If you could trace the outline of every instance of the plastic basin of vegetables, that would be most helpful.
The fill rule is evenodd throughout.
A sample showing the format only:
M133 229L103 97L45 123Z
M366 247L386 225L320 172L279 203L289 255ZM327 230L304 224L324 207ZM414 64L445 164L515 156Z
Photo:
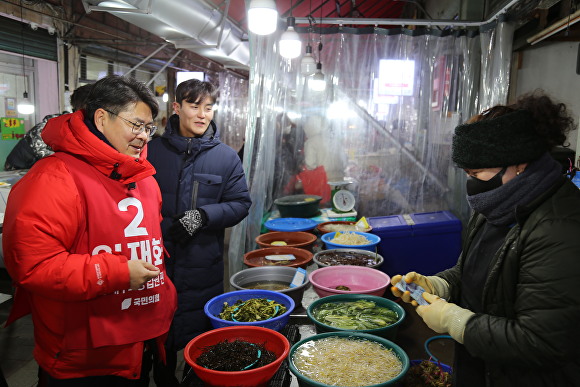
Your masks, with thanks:
M314 324L318 333L341 331L353 331L377 335L390 340L395 340L399 326L403 321L406 315L404 308L392 300L377 296L356 294L343 294L325 297L314 301L307 309L307 315ZM373 306L388 309L388 312L381 308L379 313Z
M319 297L324 297L337 294L366 294L382 296L390 283L390 277L385 273L376 269L365 267L340 265L342 266L332 266L320 268L313 271L309 274L309 279L315 291Z
M380 268L384 261L384 258L378 253L366 250L354 249L330 249L320 251L314 254L313 260L319 268L324 267L343 265L351 265L368 267L373 268Z
M209 300L204 307L204 311L214 328L219 328L231 326L257 326L279 331L287 325L291 313L295 306L293 299L288 295L274 291L255 289L250 290L237 290L219 295ZM244 302L253 299L265 299L269 301L273 301L286 307L286 311L281 314L276 314L277 310L273 309L268 309L262 313L266 319L262 320L245 322L241 321L226 320L219 317L224 307L224 302L231 306L240 300ZM240 316L237 320L243 320ZM240 311L239 307L236 311ZM276 317L268 317L274 315Z
M371 243L359 244L342 244L331 241L334 239L336 232L326 233L321 236L321 240L325 243L326 249L342 249L346 248L357 249L372 251L376 251L377 245L380 243L381 239L380 237L374 234L363 232L354 231L352 232L345 232L340 234L356 234L361 236L367 239Z
M289 286L295 276L297 269L290 267L265 267L258 267L245 269L233 274L230 278L230 284L236 289L260 289L271 290L283 293L291 297L297 306L301 305L305 290L311 285L307 276L305 276L302 284L292 288L272 289L265 286L277 284L281 284ZM258 284L262 284L262 287L258 287Z
M313 253L305 249L285 246L276 246L251 251L244 254L243 263L249 267L272 266L277 266L300 267L305 269L312 261ZM295 259L291 260L287 260L282 257L278 260L270 259L266 257L277 258L274 256L283 256L285 255L293 255Z
M277 246L271 243L283 242L282 246L295 247L297 248L310 249L316 240L317 238L314 234L306 232L294 231L296 232L270 232L259 235L255 239L256 243L263 248Z
M387 386L397 386L409 368L409 359L405 351L393 342L382 337L365 333L349 331L351 332L331 332L318 334L299 341L291 347L288 359L290 371L297 377L300 386L317 387L326 387L346 384L327 384L314 380L303 372L298 360L301 350L306 348L312 357L311 364L322 363L316 367L317 373L331 378L337 375L346 376L369 377L370 369L368 361L378 358L374 351L361 351L352 345L334 346L331 361L323 361L330 356L317 348L318 341L330 338L344 338L359 341L370 341L392 351L395 356L390 360L395 362L391 366L392 378L383 382L364 384L364 386L380 387ZM379 362L374 368L384 372L387 368L388 364L384 362Z
M279 369L284 359L288 356L290 345L288 339L278 332L266 328L246 326L236 326L216 329L198 335L187 344L184 351L185 361L189 364L200 379L208 386L266 386ZM277 356L274 361L261 367L242 371L216 371L198 365L196 361L206 348L224 341L232 342L236 339L265 346L266 350L273 352Z

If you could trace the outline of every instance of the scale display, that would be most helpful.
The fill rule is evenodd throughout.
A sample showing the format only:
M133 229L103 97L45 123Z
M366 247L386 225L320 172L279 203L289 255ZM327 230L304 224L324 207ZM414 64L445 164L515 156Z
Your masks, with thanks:
M336 191L332 197L333 210L343 212L349 212L354 208L355 204L355 197L350 191L343 189Z
M337 213L347 213L353 210L356 203L355 197L352 192L351 192L344 187L352 183L349 181L340 181L336 182L327 182L332 187L331 196L332 210Z

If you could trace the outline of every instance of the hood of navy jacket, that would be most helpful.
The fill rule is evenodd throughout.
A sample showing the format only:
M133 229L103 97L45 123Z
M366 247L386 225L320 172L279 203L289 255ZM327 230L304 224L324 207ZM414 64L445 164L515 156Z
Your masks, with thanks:
M80 110L74 113L61 115L49 120L42 132L42 139L56 152L60 151L74 155L85 160L106 176L113 177L122 183L127 184L139 181L155 174L155 169L147 160L147 146L144 147L138 159L132 157L119 152L92 133L84 122L84 111Z

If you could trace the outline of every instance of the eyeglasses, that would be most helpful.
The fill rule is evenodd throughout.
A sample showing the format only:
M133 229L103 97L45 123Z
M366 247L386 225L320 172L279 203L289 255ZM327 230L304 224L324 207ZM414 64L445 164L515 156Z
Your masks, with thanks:
M146 131L149 137L150 136L151 137L156 132L157 128L157 126L150 124L140 123L136 123L129 120L123 117L122 117L118 114L111 111L107 109L103 108L103 110L104 110L110 114L114 115L131 125L131 130L134 135L138 135Z

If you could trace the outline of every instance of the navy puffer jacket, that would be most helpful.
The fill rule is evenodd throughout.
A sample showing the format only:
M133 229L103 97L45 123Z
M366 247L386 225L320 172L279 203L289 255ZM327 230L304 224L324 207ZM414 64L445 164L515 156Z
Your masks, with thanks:
M224 234L225 228L234 226L247 216L251 203L243 168L235 150L219 141L216 125L213 120L202 138L184 137L178 134L179 126L179 117L173 114L168 121L166 131L161 137L151 140L148 146L148 159L157 170L155 177L161 189L163 202L162 209L163 220L162 229L165 234L173 221L173 217L193 208L201 208L207 215L207 224L184 246L168 241L164 241L170 257L167 261L167 270L177 289L178 295L178 307L167 343L168 348L178 350L182 348L194 337L212 328L203 311L205 302L224 291L223 276L224 271L223 256Z

